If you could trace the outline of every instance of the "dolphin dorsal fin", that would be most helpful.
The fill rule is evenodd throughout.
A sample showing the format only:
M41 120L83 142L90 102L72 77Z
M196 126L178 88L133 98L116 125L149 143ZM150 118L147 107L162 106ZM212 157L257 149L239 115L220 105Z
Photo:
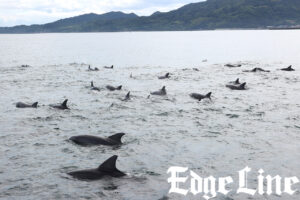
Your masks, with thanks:
M38 102L36 102L32 104L32 106L33 108L37 108Z
M245 89L246 82L244 82L244 83L240 85L240 89L241 88Z
M235 82L237 84L241 83L239 82L239 78L237 78Z
M292 67L292 65L291 65L286 69L291 69Z
M122 133L119 133L115 134L111 136L107 137L110 139L115 141L119 143L123 143L121 142L121 138L126 134Z
M67 105L68 99L66 99L62 104L63 107L67 107Z
M93 81L91 81L91 87L94 87Z
M120 90L122 89L122 85L119 86L115 89Z
M129 98L130 96L130 91L129 91L126 96L126 98Z
M165 76L167 79L169 77L169 73L166 73Z
M212 92L210 92L205 95L205 96L210 99L211 97Z
M101 164L98 168L99 171L112 172L116 170L117 170L116 165L116 161L118 157L118 156L115 155L109 158Z

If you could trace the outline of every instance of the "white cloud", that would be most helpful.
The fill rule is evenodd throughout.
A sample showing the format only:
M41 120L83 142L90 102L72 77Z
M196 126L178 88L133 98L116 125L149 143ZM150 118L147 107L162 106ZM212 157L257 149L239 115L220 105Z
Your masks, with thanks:
M156 11L161 11L163 12L178 8L185 4L202 0L129 0L0 0L0 26L10 26L22 24L40 24L50 22L64 18L92 12L99 14L111 11L133 12L139 15L149 15Z

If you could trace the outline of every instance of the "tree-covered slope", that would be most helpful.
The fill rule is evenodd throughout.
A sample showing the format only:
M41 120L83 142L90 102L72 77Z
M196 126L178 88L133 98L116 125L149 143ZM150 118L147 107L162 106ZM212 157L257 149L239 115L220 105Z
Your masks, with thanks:
M92 13L73 17L59 20L54 22L41 25L36 25L26 26L24 25L12 27L4 27L0 28L0 33L6 33L4 32L11 33L27 33L34 32L32 33L43 32L76 32L81 31L83 26L84 26L95 21L101 22L106 21L124 19L129 19L138 18L138 16L132 13L131 14L127 14L120 12L110 12L108 13L102 14L100 15Z
M208 0L203 2L189 4L176 10L164 13L158 12L148 17L139 17L134 14L126 14L118 12L118 16L113 13L115 17L106 17L109 13L103 15L89 14L57 21L49 24L28 26L20 26L8 28L0 28L0 32L13 32L17 33L28 32L85 32L108 31L139 31L194 30L226 28L265 28L269 26L277 26L282 25L289 26L300 25L300 0Z

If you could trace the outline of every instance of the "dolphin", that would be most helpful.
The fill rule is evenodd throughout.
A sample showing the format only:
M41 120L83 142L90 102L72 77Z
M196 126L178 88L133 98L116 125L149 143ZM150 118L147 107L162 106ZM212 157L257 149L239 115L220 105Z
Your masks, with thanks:
M110 66L112 67L104 66L104 68L109 69L113 69L114 67L114 65Z
M119 156L114 155L102 163L98 168L69 172L68 175L80 180L90 180L90 181L94 180L98 180L104 177L104 176L119 177L121 177L127 175L116 168L116 161L118 157Z
M239 85L240 84L239 79L238 77L235 81L232 81L228 83L230 84Z
M126 95L124 99L121 101L125 101L130 100L130 90Z
M163 76L159 76L158 79L166 79L170 77L169 75L171 74L167 73Z
M241 67L243 65L239 64L235 65L231 64L227 64L224 66L232 68L237 67Z
M290 66L286 68L282 68L281 70L284 71L294 71L296 70L292 68L292 65L290 65Z
M164 85L162 88L163 89L161 89L157 91L149 93L152 95L161 95L162 96L167 94L165 87Z
M255 68L251 70L245 70L242 72L260 72L258 71L263 72L271 72L269 70L265 70L261 68Z
M122 89L122 85L121 85L117 87L111 86L112 85L107 85L106 88L111 91L120 90Z
M99 71L99 70L97 67L93 68L95 69L91 68L90 64L88 67L88 71Z
M22 102L18 102L17 104L16 102L16 107L19 108L37 108L38 102L36 102L32 104L27 104Z
M206 98L211 99L211 96L212 92L210 92L205 95L200 94L196 93L194 93L190 94L190 98L191 97L200 101L201 101L201 100Z
M246 82L243 83L239 85L231 85L229 84L225 86L233 90L245 90L245 88Z
M99 91L101 90L97 87L94 87L93 81L91 81L91 90Z
M51 104L50 107L63 110L68 109L70 108L67 107L67 103L68 99L67 99L61 104Z
M85 135L74 136L69 139L70 140L79 145L84 146L102 145L106 145L111 146L116 145L120 145L122 144L121 139L125 134L123 133L119 133L115 134L106 138L98 137L97 136Z

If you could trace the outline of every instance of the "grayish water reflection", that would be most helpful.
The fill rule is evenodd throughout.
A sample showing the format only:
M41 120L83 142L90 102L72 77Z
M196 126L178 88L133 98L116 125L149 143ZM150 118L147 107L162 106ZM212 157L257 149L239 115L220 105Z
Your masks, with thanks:
M299 40L293 40L300 31L218 31L214 32L137 33L77 34L15 35L1 35L0 84L1 101L0 112L0 197L6 199L159 199L167 195L171 199L183 199L182 195L168 195L169 187L166 171L171 166L187 166L203 176L237 176L237 171L249 165L255 171L262 168L271 175L292 176L300 176L299 164L300 118L300 93ZM76 181L65 175L68 171L95 167L112 155L120 155L117 164L118 168L128 173L128 177L120 179L109 179L93 182ZM105 147L79 147L67 141L69 137L80 134L88 134L107 136L117 132L125 132L124 145L119 148ZM226 83L237 78L246 81L249 89L245 91L232 91L225 87ZM206 93L212 91L212 101L197 102L188 96L191 92ZM18 101L32 102L39 101L41 106L37 109L17 109L14 104ZM49 104L62 102L65 98L69 99L70 111L59 111L49 108ZM161 88L164 84L167 88L168 97L153 97L147 99L149 92ZM271 70L271 73L243 73L242 70L260 67ZM104 89L106 84L123 85L124 90L111 92ZM244 67L232 69L224 67L225 62L241 62ZM276 70L293 63L297 71L289 73ZM104 90L100 92L90 91L89 85L91 80ZM87 72L87 65L81 63L91 63L93 67L100 67L100 72ZM157 76L170 71L172 77L168 80L158 80ZM120 101L126 94L130 90L133 98L127 102ZM255 199L281 199L276 196L255 196ZM231 199L248 199L248 197L234 194L230 194ZM116 64L114 70L103 69L102 65ZM293 196L282 196L283 199L299 199L299 192ZM20 64L30 64L30 68L21 68ZM200 199L189 195L186 199ZM255 185L255 174L250 184ZM132 72L134 78L128 78ZM201 61L208 58L208 62Z

